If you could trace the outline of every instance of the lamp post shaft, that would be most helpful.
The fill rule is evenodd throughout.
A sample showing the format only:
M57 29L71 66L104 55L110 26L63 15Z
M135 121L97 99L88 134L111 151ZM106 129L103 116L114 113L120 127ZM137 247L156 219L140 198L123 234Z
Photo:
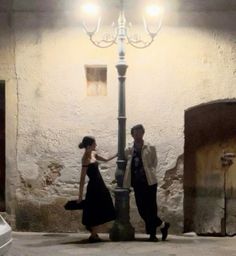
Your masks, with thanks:
M144 16L144 23L145 29L149 37L149 40L142 40L138 38L130 36L126 24L126 20L124 12L124 0L120 0L120 12L118 20L118 24L115 35L110 38L105 38L101 40L96 40L95 35L100 27L100 18L98 18L97 24L93 30L89 30L85 23L83 21L83 27L89 37L90 41L96 46L100 48L106 48L111 46L117 42L118 48L118 54L119 58L116 66L118 74L119 87L118 102L118 150L117 167L115 175L117 183L117 186L114 191L115 195L115 205L117 214L116 219L110 233L111 240L117 241L134 240L134 228L130 225L129 210L129 196L130 190L123 188L123 182L126 165L125 153L126 139L126 112L125 85L127 66L125 58L125 42L132 46L141 49L148 47L153 42L161 27L162 17L161 14L155 30L151 31Z
M116 174L117 186L114 191L115 195L115 204L117 216L113 226L111 230L110 235L111 240L116 241L121 241L134 240L134 228L130 225L129 208L129 190L124 188L123 187L123 182L124 174L126 166L125 154L126 136L126 122L125 89L126 71L128 67L125 60L125 50L126 28L126 22L125 18L123 5L123 1L121 0L121 6L120 13L118 21L118 35L117 39L119 60L116 66L118 74L119 87L118 116L118 154Z
M118 74L119 87L118 102L118 158L117 163L116 178L118 187L122 187L125 168L125 155L124 153L126 141L126 100L125 89L126 71L128 67L125 60L125 42L126 30L125 25L126 27L126 22L124 14L123 6L121 3L121 9L118 21L118 35L117 40L118 50L118 54L119 58L116 66Z

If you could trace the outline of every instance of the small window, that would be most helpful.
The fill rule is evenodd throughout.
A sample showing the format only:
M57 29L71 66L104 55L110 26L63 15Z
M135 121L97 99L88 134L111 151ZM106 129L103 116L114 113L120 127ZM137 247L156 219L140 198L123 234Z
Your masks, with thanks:
M85 66L86 75L87 85L87 95L90 96L106 96L107 94L107 67L105 66Z

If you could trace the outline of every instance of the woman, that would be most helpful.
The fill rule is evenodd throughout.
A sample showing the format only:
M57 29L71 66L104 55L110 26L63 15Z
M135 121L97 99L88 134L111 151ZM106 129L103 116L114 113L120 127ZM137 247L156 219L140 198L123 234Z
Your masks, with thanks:
M94 138L89 136L85 136L79 146L80 149L84 148L85 150L82 159L82 167L80 181L79 196L78 203L82 201L83 197L83 192L85 181L86 174L89 178L89 181L87 187L83 212L82 222L91 233L91 235L89 238L89 242L97 242L101 241L97 233L98 231L98 226L107 222L115 219L115 211L111 197L109 192L105 184L99 171L98 165L98 161L103 161L107 162L113 159L117 156L116 155L107 159L104 158L96 154L95 150L96 148L96 142Z

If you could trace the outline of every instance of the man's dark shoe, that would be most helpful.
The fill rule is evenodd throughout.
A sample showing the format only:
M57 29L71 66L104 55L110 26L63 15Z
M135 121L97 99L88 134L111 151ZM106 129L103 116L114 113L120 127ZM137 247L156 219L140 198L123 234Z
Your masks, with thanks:
M171 225L167 222L166 221L164 227L160 229L162 234L162 241L165 241L168 235L168 230L170 226Z
M154 235L150 235L149 239L147 240L150 242L158 242L158 238Z

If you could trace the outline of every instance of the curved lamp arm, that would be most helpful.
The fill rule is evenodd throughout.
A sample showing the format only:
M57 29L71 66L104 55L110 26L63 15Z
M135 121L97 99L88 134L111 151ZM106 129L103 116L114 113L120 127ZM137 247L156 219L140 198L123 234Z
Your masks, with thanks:
M116 31L114 35L110 36L110 34L107 34L103 37L107 37L106 38L99 40L95 40L94 38L95 34L99 31L100 28L101 18L98 18L97 23L93 30L89 30L88 27L85 22L82 23L83 27L84 30L89 37L90 41L96 46L100 48L107 48L111 46L115 43L116 43L117 35L118 35L117 28L115 29Z
M142 49L147 47L152 44L152 43L159 32L161 28L162 24L162 17L160 18L156 28L155 31L151 31L150 27L149 26L146 21L145 17L143 15L143 21L144 27L146 32L150 38L148 41L145 41L138 38L134 38L131 36L129 36L128 31L126 36L127 38L128 44L129 44L136 48Z

